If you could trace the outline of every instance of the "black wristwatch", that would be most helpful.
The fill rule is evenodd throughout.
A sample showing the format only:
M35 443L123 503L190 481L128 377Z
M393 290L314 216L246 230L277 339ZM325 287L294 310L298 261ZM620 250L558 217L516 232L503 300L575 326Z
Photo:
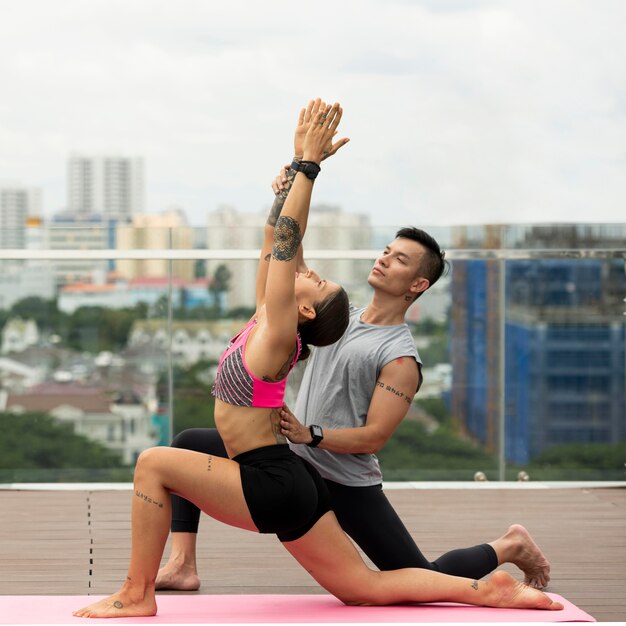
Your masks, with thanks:
M310 425L309 428L312 437L312 441L306 445L310 447L317 447L319 443L324 439L323 429L318 425Z
M312 161L298 161L294 160L291 165L291 169L295 170L297 172L302 172L305 176L311 180L315 179L321 170L320 166L316 163Z

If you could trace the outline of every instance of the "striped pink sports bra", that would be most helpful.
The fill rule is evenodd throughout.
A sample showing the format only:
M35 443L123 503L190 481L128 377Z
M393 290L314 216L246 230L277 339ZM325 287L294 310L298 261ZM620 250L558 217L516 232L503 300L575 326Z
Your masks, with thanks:
M272 382L259 379L250 372L245 362L244 351L250 333L256 324L256 319L252 319L232 340L222 355L218 366L215 383L212 389L212 395L226 403L238 406L251 407L275 408L283 406L287 375L282 381ZM301 351L301 341L298 333L296 354L290 365L289 373L293 369Z

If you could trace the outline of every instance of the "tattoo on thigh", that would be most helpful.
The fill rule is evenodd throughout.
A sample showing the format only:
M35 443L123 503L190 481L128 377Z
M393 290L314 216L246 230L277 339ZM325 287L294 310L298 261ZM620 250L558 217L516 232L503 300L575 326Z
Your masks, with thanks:
M272 258L281 261L289 261L295 258L299 246L301 241L301 234L298 222L292 218L287 216L280 216L277 221L274 233L274 241L272 253Z
M139 498L150 504L153 504L159 507L159 508L163 508L163 503L143 493L139 490L135 490L135 495Z
M212 468L212 456L209 455L208 460L208 465L207 470L210 472Z

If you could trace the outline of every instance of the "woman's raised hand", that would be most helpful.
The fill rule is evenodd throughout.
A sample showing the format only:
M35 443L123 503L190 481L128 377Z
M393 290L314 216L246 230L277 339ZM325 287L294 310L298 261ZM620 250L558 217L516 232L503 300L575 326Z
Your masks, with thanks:
M332 105L325 105L320 100L320 105L314 113L312 108L308 128L304 137L303 148L303 160L308 161L312 161L319 164L322 160L334 154L344 145L350 140L348 138L344 138L333 144L332 140L337 133L337 129L341 119L343 111L338 102Z
M327 115L332 108L319 98L309 102L306 108L302 108L300 112L294 138L294 153L296 157L303 158L305 136L316 119L318 124L321 120L319 118L320 115ZM330 136L321 156L321 161L334 154L344 145L350 140L348 138L344 138L333 144L332 140L337 131L335 126L334 133ZM340 113L339 119L342 117Z

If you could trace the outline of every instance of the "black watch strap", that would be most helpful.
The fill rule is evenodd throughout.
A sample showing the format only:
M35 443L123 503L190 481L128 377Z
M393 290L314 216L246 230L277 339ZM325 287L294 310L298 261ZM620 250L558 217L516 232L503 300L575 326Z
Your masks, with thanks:
M314 180L321 171L321 167L316 163L312 161L298 161L294 160L291 165L292 169L298 172L302 172L305 176L311 180Z
M324 437L323 433L323 429L318 425L310 425L309 428L312 438L312 442L308 443L308 447L317 447Z

